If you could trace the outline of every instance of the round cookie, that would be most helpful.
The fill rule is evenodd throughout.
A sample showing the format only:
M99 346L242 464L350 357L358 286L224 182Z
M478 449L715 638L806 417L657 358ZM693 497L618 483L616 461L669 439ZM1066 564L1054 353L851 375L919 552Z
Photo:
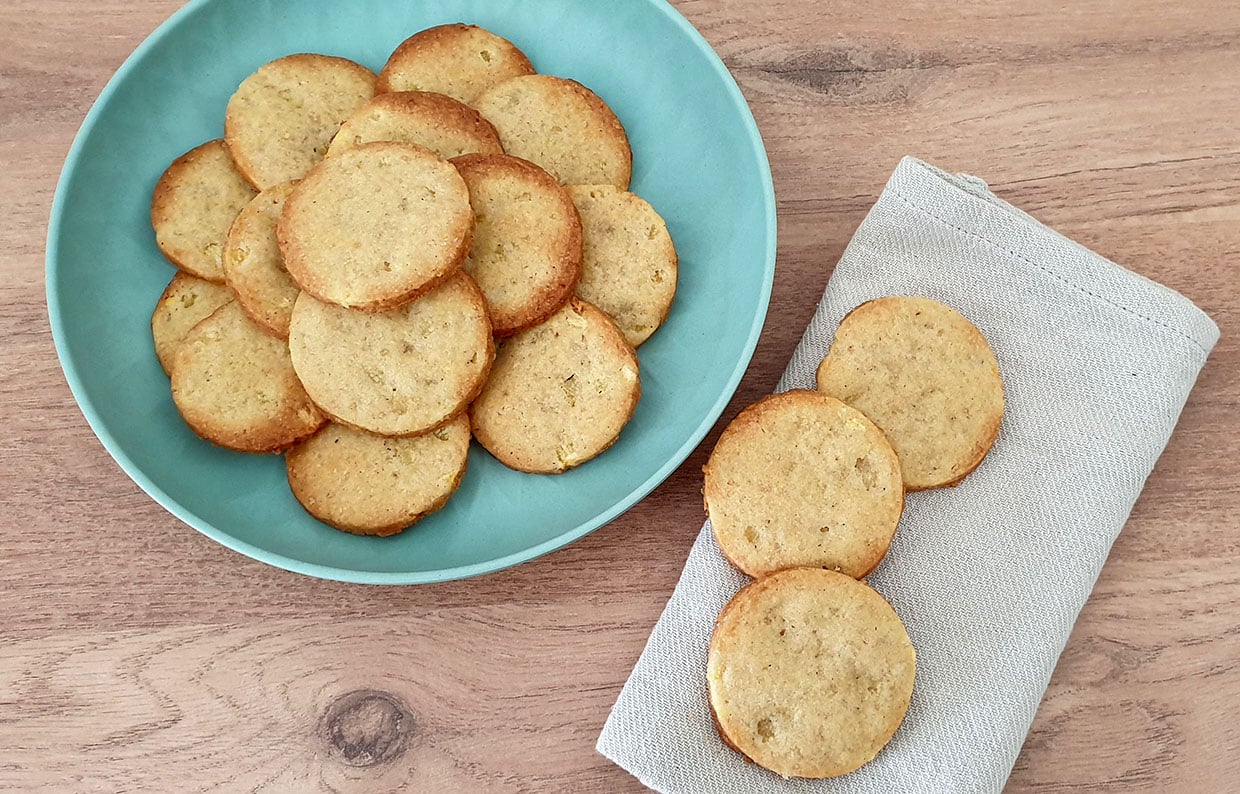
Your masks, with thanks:
M474 435L481 445L509 468L534 473L559 473L593 458L613 444L636 408L641 392L637 357L611 318L593 306L574 297L547 321L508 339L501 347L489 380L470 410Z
M635 347L641 345L666 319L676 291L678 268L678 257L664 221L648 203L636 195L607 185L570 185L567 189L580 217L583 231L583 253L582 274L576 293L609 314L623 331L629 343Z
M297 182L284 182L265 189L242 210L229 231L223 259L226 282L235 292L240 305L252 319L269 332L286 339L293 305L300 290L288 274L281 257L276 236L276 226L287 198Z
M290 275L302 289L323 301L370 311L381 311L403 305L457 271L469 250L474 220L466 184L453 166L424 148L389 141L361 145L321 162L301 181L287 200L277 228L280 251Z
M180 269L194 276L219 283L223 283L222 252L229 228L238 214L256 194L237 171L223 140L213 140L201 145L177 158L158 180L152 196L151 219L157 244L164 256Z
M859 409L884 431L900 458L906 490L914 491L955 485L976 468L992 446L999 432L1004 408L1003 386L996 358L980 331L956 311L934 300L917 297L885 297L865 303L852 310L839 325L831 349L817 369L817 388Z
M412 438L386 438L333 422L286 452L288 480L293 494L310 514L333 527L356 534L387 536L401 531L445 505L459 485L465 472L470 438L468 418L463 414L434 430Z
M509 41L477 26L461 24L447 24L423 30L407 39L398 46L380 72L376 87L376 92L411 91L438 92L470 105L487 88L512 77L533 74L535 70L526 56Z
M315 404L336 421L385 436L412 436L425 432L464 410L482 387L496 355L484 298L469 275L460 271L438 287L400 309L370 314L321 302L303 291L294 305L289 341L294 368Z
M908 711L915 677L915 651L900 618L882 596L864 583L830 570L800 568L781 572L747 585L725 607L717 620L708 653L707 674L709 701L719 734L725 743L759 765L785 777L824 778L848 774L873 759L891 739Z
M331 56L304 53L286 56L265 64L243 81L228 102L225 117L225 139L239 170L252 185L261 190L279 183L302 178L324 155L330 142L344 121L374 96L375 75L364 67L347 59Z
M278 452L315 431L327 420L310 400L294 372L286 343L255 325L235 301L222 306L191 330L174 353L171 376L172 398L185 421L201 438L240 452Z
M572 294L582 269L582 228L576 210L564 189L547 172L527 161L502 155L470 155L452 160L468 187L475 220L473 242L463 268L474 277L487 300L496 336L507 336L539 323L560 308Z
M191 329L221 306L235 299L233 291L226 286L210 282L178 271L168 284L157 303L151 319L151 329L156 355L165 373L170 373L175 350Z
M447 159L471 153L502 154L503 150L496 131L476 110L443 94L424 92L393 92L378 95L352 115L341 127L326 152L329 157L368 142L392 141L422 146Z
M903 492L898 458L881 431L859 411L816 391L796 390L767 397L743 410L723 431L704 469L705 479L703 494L714 535L724 556L744 573L757 578L787 568L810 566L831 569L859 579L874 569L886 553L903 510Z
M493 87L480 96L474 106L496 128L506 153L534 162L564 184L608 184L623 190L629 187L632 162L631 149L623 126L609 107L596 94L577 82L548 75L530 75L510 79Z

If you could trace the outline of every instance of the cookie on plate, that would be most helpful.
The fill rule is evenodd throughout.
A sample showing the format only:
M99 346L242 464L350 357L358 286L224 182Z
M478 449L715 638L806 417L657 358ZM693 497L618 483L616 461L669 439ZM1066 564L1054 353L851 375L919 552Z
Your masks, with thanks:
M896 733L910 704L915 675L915 651L900 618L882 596L866 584L830 570L803 568L784 571L749 584L728 603L717 620L708 653L707 677L710 706L722 741L754 762L785 777L824 778L851 773L874 758Z
M252 320L271 333L286 339L293 305L300 290L288 274L281 257L276 236L276 226L287 198L297 182L284 182L265 189L242 210L229 231L223 259L226 283L235 291L238 301Z
M506 153L531 161L548 171L562 184L608 184L623 190L628 188L631 176L632 156L626 133L618 118L602 99L580 83L548 75L530 75L510 79L490 88L473 104L496 129Z
M323 156L342 123L374 96L375 75L357 63L340 57L303 53L286 56L265 64L243 81L228 102L225 117L225 139L239 170L252 185L260 190L279 183L302 178Z
M392 142L365 143L321 162L300 182L287 200L277 228L280 251L289 274L301 289L323 301L370 311L381 311L405 304L458 270L469 250L474 220L466 184L453 166L422 147Z
M466 182L475 219L473 242L463 268L475 278L487 300L496 336L506 336L539 323L560 308L572 294L582 268L582 229L576 210L564 189L547 172L523 159L502 155L468 155L452 161Z
M641 392L637 357L612 319L595 307L574 297L547 321L507 339L500 348L490 378L470 410L474 435L481 445L509 468L534 473L559 473L592 459L614 443L636 408Z
M470 104L487 88L512 77L531 74L535 71L528 58L509 41L477 26L462 24L449 24L430 28L413 35L398 46L379 74L376 92L411 91L436 92Z
M210 282L178 271L171 280L157 302L151 321L151 329L156 355L165 373L170 373L174 351L191 329L221 306L233 300L235 295L227 286Z
M362 312L322 302L304 291L296 301L291 321L289 343L294 367L311 398L331 419L385 436L413 436L431 429L464 410L482 387L494 357L494 344L484 298L472 278L459 271L438 287L399 309L376 313Z
M829 351L817 370L817 389L859 409L882 429L900 457L905 488L912 491L956 485L979 465L997 438L1004 409L1004 392L997 361L982 333L961 314L937 301L919 297L885 297L856 306L841 322Z
M663 323L669 312L677 288L678 260L674 245L663 220L650 204L635 194L607 185L569 185L567 190L579 214L583 232L583 258L581 279L577 287L577 294L609 314L622 330L631 345L638 347Z
M154 189L151 207L151 220L158 246L166 258L180 269L196 277L219 283L223 283L222 253L228 230L238 214L256 194L237 170L222 140L213 140L199 146L177 158L162 175Z
M357 111L343 124L328 148L327 156L331 157L361 144L380 141L392 141L423 146L445 159L473 153L502 154L503 150L496 131L476 110L443 94L427 92L394 92L380 94Z
M460 483L466 468L470 431L467 417L463 414L428 433L409 438L386 438L333 422L286 452L288 480L293 494L310 514L335 528L357 534L387 536L401 531L445 505Z
M174 353L171 376L172 396L179 411L192 430L204 439L236 451L259 453L280 451L317 430L327 420L309 398L294 372L286 343L262 330L235 301L224 304L190 331Z
M783 569L806 566L828 568L859 579L874 569L886 553L903 510L904 497L898 458L881 431L858 410L817 391L796 390L767 397L743 410L723 431L704 469L705 479L703 495L714 535L724 556L747 575L758 577Z

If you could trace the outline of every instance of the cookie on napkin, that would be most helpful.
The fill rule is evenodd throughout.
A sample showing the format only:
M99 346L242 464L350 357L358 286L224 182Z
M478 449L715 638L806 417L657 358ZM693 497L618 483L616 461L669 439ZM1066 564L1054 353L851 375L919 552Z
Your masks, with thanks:
M812 567L782 571L746 586L727 605L718 618L710 644L706 674L710 707L723 742L753 761L785 777L825 778L851 773L875 757L897 731L910 704L915 674L915 652L901 619L881 595L866 584L839 573Z
M861 411L883 430L900 458L905 489L913 491L956 485L979 465L998 435L1004 408L1004 391L996 359L981 331L949 306L927 298L898 296L875 299L856 307L841 321L830 350L817 369L817 390L836 397Z
M903 510L904 498L897 455L880 430L860 412L831 397L811 390L793 390L765 398L742 411L723 431L705 467L704 500L714 534L725 557L743 572L757 578L782 569L804 566L824 567L859 579L872 571L886 554Z

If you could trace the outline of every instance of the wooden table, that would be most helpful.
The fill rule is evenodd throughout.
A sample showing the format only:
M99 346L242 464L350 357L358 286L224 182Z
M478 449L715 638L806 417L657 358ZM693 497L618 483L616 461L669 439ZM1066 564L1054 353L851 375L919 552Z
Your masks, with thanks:
M569 548L517 568L470 581L427 587L377 588L318 581L269 568L218 546L170 517L123 475L91 433L68 392L52 347L43 296L43 237L55 180L74 132L105 81L137 44L179 4L173 0L7 0L0 8L0 392L0 788L386 791L403 783L415 791L631 791L640 786L593 751L595 736L674 584L701 519L700 468L717 430L663 486L624 517ZM1240 297L1233 271L1240 262L1240 5L1226 0L1082 0L1072 3L971 0L953 3L684 0L677 5L723 56L750 102L769 149L779 204L779 261L769 319L751 367L723 420L773 388L845 244L903 153L986 177L998 194L1087 246L1189 295L1217 320L1224 334L1077 625L1010 781L1009 791L1226 791L1240 785L1240 541L1236 535Z

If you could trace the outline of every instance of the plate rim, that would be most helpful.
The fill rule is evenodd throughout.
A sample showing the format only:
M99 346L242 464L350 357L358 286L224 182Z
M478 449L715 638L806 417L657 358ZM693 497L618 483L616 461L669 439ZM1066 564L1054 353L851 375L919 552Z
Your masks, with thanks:
M311 563L257 547L194 515L158 486L125 453L91 402L64 337L58 284L59 238L69 177L77 168L83 146L120 82L126 78L143 56L187 17L217 0L192 0L163 21L129 54L93 101L73 139L58 178L48 220L44 273L49 322L60 368L78 408L107 453L137 486L174 517L222 546L271 567L320 579L358 584L383 585L429 584L470 578L492 573L538 558L571 544L613 521L639 503L679 468L713 427L734 395L750 364L768 313L775 271L777 244L777 215L772 173L764 142L749 105L731 73L703 35L667 0L643 0L652 12L663 14L704 54L738 110L762 178L767 243L759 305L744 346L725 387L696 428L662 465L626 496L592 518L544 542L510 554L480 562L429 571L398 572L361 570Z

